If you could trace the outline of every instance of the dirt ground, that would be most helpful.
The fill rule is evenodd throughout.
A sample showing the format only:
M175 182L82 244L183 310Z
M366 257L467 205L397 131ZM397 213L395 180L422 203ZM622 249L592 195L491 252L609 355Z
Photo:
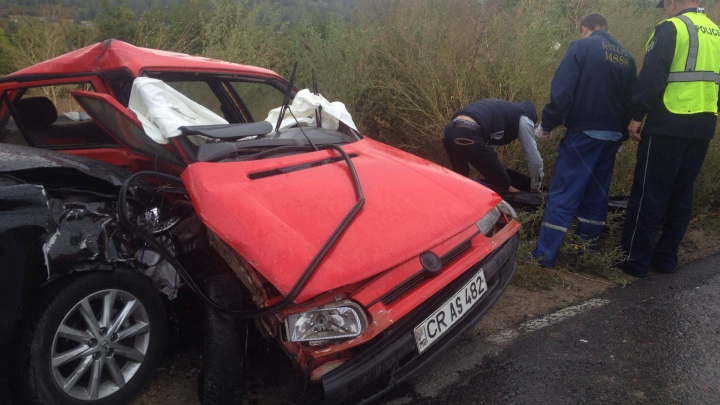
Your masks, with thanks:
M698 224L693 224L686 234L681 245L679 260L681 265L689 263L698 259L710 256L716 253L720 252L720 236L716 234L720 231L714 229L710 231L703 229L702 225Z
M508 288L495 306L474 329L474 333L482 335L489 335L528 320L546 315L560 309L584 301L616 285L605 280L601 280L572 273L564 273L563 276L565 284L556 287L550 290L529 291L523 288L512 285Z
M592 274L557 271L555 276L561 280L551 288L532 291L512 284L495 306L475 328L471 333L486 336L528 320L546 315L560 309L586 300L619 285L604 278ZM132 404L137 405L197 405L197 382L202 363L202 340L199 334L174 345L162 368L158 370L149 386ZM290 392L303 382L295 374L290 363L270 342L266 342L258 337L255 343L255 354L249 360L251 367L253 361L273 364L272 370L259 370L248 377L248 397L245 403L263 405L277 402L268 398L265 393L270 390L277 394L279 390ZM684 265L700 258L707 257L720 252L720 238L715 230L704 230L701 224L695 223L688 231L682 244L680 254L680 264ZM630 276L619 275L620 282L627 283L634 281ZM279 382L278 376L286 376ZM537 271L556 271L543 269Z

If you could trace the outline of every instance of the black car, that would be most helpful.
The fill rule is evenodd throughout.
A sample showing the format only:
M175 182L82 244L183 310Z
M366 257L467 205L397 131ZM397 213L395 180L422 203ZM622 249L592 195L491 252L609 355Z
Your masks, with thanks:
M73 403L105 398L107 404L124 403L145 385L161 360L165 338L166 318L162 296L173 298L178 287L177 276L158 253L140 243L120 225L117 206L120 186L129 173L115 166L99 161L51 151L0 143L0 403L9 403L9 384L26 399L45 404L50 397L59 403ZM160 236L179 221L178 217L163 222L159 217L154 194L139 187L132 191L129 204L134 212L136 221Z

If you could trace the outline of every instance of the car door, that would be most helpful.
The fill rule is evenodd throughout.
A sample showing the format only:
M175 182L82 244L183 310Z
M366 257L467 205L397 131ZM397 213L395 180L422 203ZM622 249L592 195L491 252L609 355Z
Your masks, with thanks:
M124 162L109 162L117 165L125 167L131 171L153 170L168 173L178 174L184 170L185 164L177 154L177 150L169 145L161 145L150 138L144 131L141 123L134 114L109 95L85 91L76 91L71 94L92 119L129 151L123 158Z

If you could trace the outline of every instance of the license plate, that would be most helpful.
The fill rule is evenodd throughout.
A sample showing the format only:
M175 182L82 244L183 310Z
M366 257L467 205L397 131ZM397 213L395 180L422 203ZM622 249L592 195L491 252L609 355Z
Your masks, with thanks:
M422 353L445 333L468 312L486 294L488 290L483 268L475 276L450 299L443 304L440 308L414 329L414 333L419 353Z

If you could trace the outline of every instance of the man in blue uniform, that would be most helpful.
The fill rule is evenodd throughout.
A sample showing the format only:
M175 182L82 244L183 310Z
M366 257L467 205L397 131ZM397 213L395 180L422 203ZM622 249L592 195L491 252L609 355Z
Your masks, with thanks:
M519 191L511 186L511 179L497 156L495 148L518 139L526 156L531 180L531 187L535 190L540 190L543 176L543 164L534 137L535 125L538 120L535 107L529 100L517 103L496 99L481 99L468 104L455 113L452 120L446 127L443 134L443 146L447 153L454 171L469 178L471 165L482 175L489 188L501 195Z
M702 13L698 0L667 0L659 2L658 7L664 7L667 19L658 24L647 46L647 51L632 99L632 121L628 129L631 137L639 142L635 172L622 239L622 247L627 259L617 267L636 277L647 277L650 266L662 273L673 273L678 263L678 249L691 217L694 182L703 164L710 141L714 136L718 111L720 72L720 28ZM661 237L653 247L656 235L661 224L663 229ZM640 135L641 121L647 115L645 124Z
M556 257L564 237L576 214L578 218L577 235L592 244L604 230L607 213L608 193L616 155L623 138L623 130L629 121L628 107L631 90L637 75L635 61L630 52L609 34L607 18L596 12L583 18L580 29L581 39L572 43L556 72L551 85L551 100L543 110L541 126L536 130L539 138L549 138L552 130L563 123L567 129L566 135L561 141L549 190L537 245L532 254L542 266L553 267L556 263Z

